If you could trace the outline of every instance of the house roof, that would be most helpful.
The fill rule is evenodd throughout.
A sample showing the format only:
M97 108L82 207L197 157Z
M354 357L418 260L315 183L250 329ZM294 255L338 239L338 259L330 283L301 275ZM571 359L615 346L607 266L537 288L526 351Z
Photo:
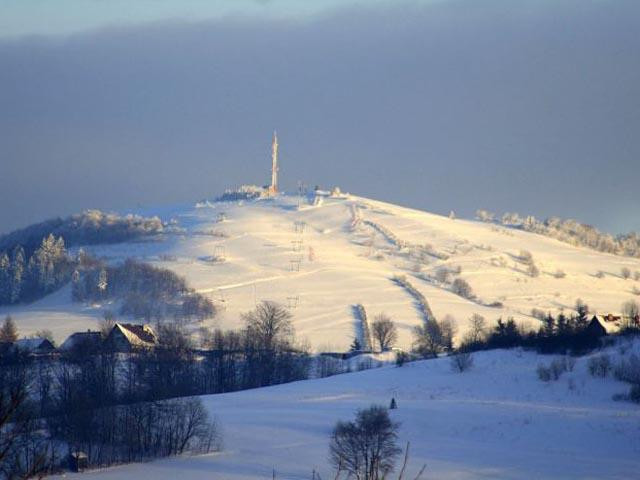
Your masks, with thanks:
M87 330L89 331L83 332L76 332L72 334L64 341L60 347L61 350L69 350L73 348L77 345L86 342L92 342L99 343L102 338L100 332Z
M599 318L596 314L594 317L605 330L608 334L618 332L621 326L621 317L612 316L611 314L607 315L601 315Z
M45 338L38 337L34 338L25 338L17 340L14 344L14 346L23 351L32 352L42 348L53 348L53 346L49 340Z
M143 324L144 325L121 323L115 323L114 329L120 331L131 345L142 346L153 346L158 342L155 334L149 325Z

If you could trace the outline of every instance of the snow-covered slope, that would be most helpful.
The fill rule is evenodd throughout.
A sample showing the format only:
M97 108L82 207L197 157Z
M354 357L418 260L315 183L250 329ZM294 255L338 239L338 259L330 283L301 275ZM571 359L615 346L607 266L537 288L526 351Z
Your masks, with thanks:
M352 419L355 411L374 403L388 405L393 396L397 399L398 409L390 412L393 418L402 423L399 434L400 442L411 441L411 462L405 478L413 478L422 464L427 463L426 479L636 479L640 468L640 411L636 405L612 400L613 394L627 391L628 386L611 379L595 379L587 373L588 358L578 358L573 371L565 373L557 382L544 383L538 380L535 371L538 362L550 362L554 357L513 350L476 353L473 369L461 374L452 372L447 358L410 363L401 368L388 367L333 377L247 391L202 397L209 411L216 416L223 429L224 450L219 453L198 457L176 458L85 473L66 478L185 480L213 479L240 480L272 478L273 469L278 479L309 480L314 469L325 479L335 478L327 461L329 435L336 421ZM616 348L607 353L615 357L620 351Z
M275 300L292 308L297 336L318 350L345 350L358 330L353 305L363 304L370 318L384 311L396 321L400 329L399 346L408 347L412 342L411 328L423 322L413 297L391 278L402 274L426 298L436 316L453 315L462 334L470 314L479 313L492 323L499 317L512 316L535 327L536 321L530 314L533 307L554 312L572 307L579 296L597 313L619 312L621 303L633 298L633 287L640 288L640 282L620 278L621 267L640 272L640 260L610 255L572 246L542 236L485 223L449 218L354 196L327 197L316 203L295 196L280 195L276 198L237 202L214 202L192 207L148 212L176 220L185 233L165 235L160 241L130 243L86 248L115 262L131 255L184 275L192 286L211 297L222 310L209 325L235 329L241 325L240 315L261 300ZM67 288L31 305L0 309L0 315L11 312L24 336L40 328L51 329L59 342L74 331L95 327L95 321L109 305L89 306L71 304ZM471 301L454 294L448 284L442 284L432 278L442 266L461 270L459 276L468 282L479 300ZM518 256L521 249L530 251L541 274L535 278L529 276ZM567 275L562 279L553 275L560 269ZM595 276L600 270L606 273L602 279ZM486 306L497 301L503 306Z

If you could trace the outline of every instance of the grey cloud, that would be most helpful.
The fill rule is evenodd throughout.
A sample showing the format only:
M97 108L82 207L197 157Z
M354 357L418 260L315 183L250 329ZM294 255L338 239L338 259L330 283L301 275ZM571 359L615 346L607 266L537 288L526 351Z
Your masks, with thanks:
M232 184L268 181L270 131L277 127L281 140L283 181L292 190L299 179L312 184L340 185L343 190L428 210L470 215L476 208L573 217L616 231L640 228L638 177L640 170L640 51L638 2L468 1L347 9L297 21L245 19L192 23L176 22L105 30L88 34L0 42L0 232L47 217L92 207L120 209L145 205L187 202L213 196Z

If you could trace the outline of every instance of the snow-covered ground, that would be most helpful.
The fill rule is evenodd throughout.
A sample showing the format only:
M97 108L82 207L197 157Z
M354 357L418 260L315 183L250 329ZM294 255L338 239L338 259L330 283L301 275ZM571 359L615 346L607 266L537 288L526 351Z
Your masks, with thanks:
M87 472L76 478L115 479L270 479L275 468L278 479L310 479L314 469L325 479L334 478L327 460L329 434L336 421L351 419L355 411L374 403L387 405L394 396L400 408L390 412L393 418L401 422L400 442L411 441L411 463L408 478L412 478L423 463L428 465L425 479L636 479L640 470L640 410L637 405L612 400L612 394L628 391L628 386L611 379L592 378L587 371L588 357L578 359L572 372L565 373L557 382L544 383L538 380L535 369L539 362L549 363L554 357L513 350L475 353L475 367L464 373L453 373L447 358L416 362L397 368L392 366L327 378L240 392L202 397L209 411L217 417L223 428L225 448L222 452L205 456L173 458L144 464L124 465L101 471ZM618 346L608 352L613 357L620 355Z
M597 313L618 312L622 303L633 298L633 287L640 289L640 282L621 278L621 267L640 272L640 260L610 255L572 246L539 235L479 222L449 218L354 196L324 199L318 206L296 196L281 195L276 198L239 202L212 202L201 206L158 210L143 213L160 215L164 220L175 219L185 233L166 235L162 240L89 247L96 254L117 262L131 255L184 275L193 287L212 298L221 309L219 316L208 325L234 329L241 326L240 315L261 300L274 300L290 307L298 338L306 341L316 350L345 350L352 341L357 325L352 305L363 303L370 318L383 311L394 319L400 330L398 346L408 348L412 340L411 329L423 321L411 295L391 280L394 275L404 275L427 299L436 316L454 315L463 334L470 314L480 313L492 324L497 318L511 316L534 327L538 321L529 315L533 307L548 311L570 310L579 296ZM0 308L0 315L12 313L23 336L42 328L51 329L59 343L74 331L93 328L107 306L72 305L67 288L28 306ZM471 301L453 294L448 286L429 280L441 266L461 269L460 277L468 281L480 301ZM521 249L531 252L541 275L531 278L517 257ZM563 279L554 277L557 269L567 274ZM493 302L502 302L502 307L485 306ZM602 279L595 275L600 271L605 272ZM225 259L215 263L212 257Z

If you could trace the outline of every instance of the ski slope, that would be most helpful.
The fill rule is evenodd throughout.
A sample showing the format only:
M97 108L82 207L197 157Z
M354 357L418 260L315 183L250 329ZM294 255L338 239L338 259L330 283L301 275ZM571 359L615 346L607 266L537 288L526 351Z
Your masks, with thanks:
M324 480L335 477L327 460L329 435L337 420L350 420L357 409L367 407L373 403L387 405L394 396L399 408L390 412L394 420L400 421L399 442L411 441L411 461L405 478L414 478L421 465L428 464L424 479L460 480L483 479L590 479L625 480L637 478L640 467L640 411L637 405L612 399L613 394L628 391L628 386L611 379L592 378L587 372L588 357L578 358L573 371L565 373L557 382L543 383L535 375L538 362L549 363L554 357L516 350L475 353L475 367L461 374L452 372L447 358L410 363L401 368L389 367L253 390L201 397L222 428L224 447L221 452L202 456L173 458L141 464L126 465L75 475L67 473L66 478L105 480L119 479L192 480L208 479L253 480L272 478L273 470L280 480L309 480L314 469ZM607 351L615 362L620 347ZM625 356L635 350L629 346Z
M181 231L150 241L86 247L89 251L114 263L133 256L184 275L192 287L211 298L221 311L207 326L236 329L242 326L241 315L262 300L274 300L290 307L298 339L318 351L346 350L360 328L352 307L362 303L370 319L383 312L391 316L399 328L398 347L410 348L413 327L424 321L412 296L391 278L402 274L426 298L436 318L451 314L457 321L459 336L463 334L472 313L482 314L491 325L498 317L512 317L535 328L538 321L531 316L532 307L553 312L572 309L577 298L583 299L597 313L619 312L622 302L635 298L632 291L640 282L620 278L621 267L640 272L640 260L606 254L565 244L539 235L485 223L450 218L351 195L325 196L313 199L281 194L274 198L232 202L205 202L194 206L159 209L140 213L157 215L176 224ZM30 305L2 308L0 314L12 314L23 336L47 327L60 343L73 331L94 328L106 307L117 311L117 305L72 305L68 287ZM435 272L443 266L461 272L456 276L468 281L479 300L471 301L454 294L448 285L434 280ZM530 278L518 256L521 249L530 251L541 274ZM564 279L553 276L558 269L565 273ZM602 279L595 275L600 271L606 273ZM499 301L501 306L486 306Z

